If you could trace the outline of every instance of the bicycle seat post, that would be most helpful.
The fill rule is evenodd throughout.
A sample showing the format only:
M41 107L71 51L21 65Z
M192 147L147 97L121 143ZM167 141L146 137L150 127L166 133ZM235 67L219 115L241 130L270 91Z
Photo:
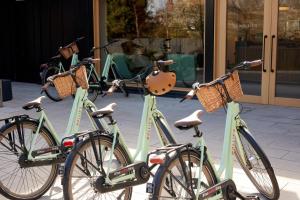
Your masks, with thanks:
M198 138L202 137L203 133L203 132L200 131L197 125L195 127L194 125L195 135L192 137L200 137Z
M115 125L117 123L116 120L113 119L112 115L107 115L109 116L106 116L109 120L110 121L109 125Z

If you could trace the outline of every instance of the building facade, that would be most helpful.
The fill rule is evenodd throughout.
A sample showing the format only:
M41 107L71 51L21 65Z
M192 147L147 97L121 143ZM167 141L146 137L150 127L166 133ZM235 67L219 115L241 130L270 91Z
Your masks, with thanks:
M161 54L165 58L174 59L177 63L171 67L177 72L177 84L175 90L187 90L194 81L206 82L221 75L236 64L244 60L264 59L264 65L260 68L240 72L240 77L245 95L242 101L266 104L300 106L300 5L300 1L296 0L182 0L138 0L134 1L124 0L94 0L93 4L94 22L94 39L95 45L105 44L112 39L120 39L117 43L111 45L110 49L112 53L120 57L124 54L134 54L128 50L127 45L137 47L133 50L142 56L128 56L135 62L147 62L143 56L149 57ZM101 56L103 62L106 58L102 51Z

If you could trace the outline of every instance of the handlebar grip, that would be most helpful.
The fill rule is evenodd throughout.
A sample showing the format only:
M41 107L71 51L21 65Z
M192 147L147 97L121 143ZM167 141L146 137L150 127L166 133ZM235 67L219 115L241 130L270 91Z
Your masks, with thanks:
M99 62L100 62L100 58L93 58L91 61L94 63Z
M186 96L190 98L194 97L195 93L196 93L195 90L191 90L191 92L190 90Z
M77 42L85 38L84 36L80 37L75 40Z
M188 99L189 100L193 98L196 93L197 92L193 89L189 91L188 94L181 99L180 102L182 102Z
M168 60L164 61L161 60L157 61L158 64L164 66L170 65L174 64L174 61L172 60Z
M250 68L259 67L257 66L262 66L263 64L263 59L257 59L259 60L250 61L246 61L242 62L230 70L230 73L232 73L236 70L249 70Z
M250 68L255 67L261 66L263 62L263 60L261 59L258 60L250 61L248 64Z
M82 65L89 64L99 62L100 60L100 58L95 58L87 57L89 58L85 58L80 62L77 64Z

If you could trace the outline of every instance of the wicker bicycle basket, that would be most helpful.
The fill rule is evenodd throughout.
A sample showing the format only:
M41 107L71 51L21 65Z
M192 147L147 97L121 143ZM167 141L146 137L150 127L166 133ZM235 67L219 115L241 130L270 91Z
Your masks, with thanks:
M76 84L74 80L71 75L72 74L68 74L65 76L60 76L54 79L53 82L56 89L60 97L60 98L64 98L74 94L76 93ZM84 89L88 89L89 87L88 81L87 78L86 67L84 66L80 66L75 72L76 79L75 77L76 82L79 84L80 88L81 87Z
M199 100L207 112L212 112L223 106L227 103L227 97L221 83L214 81L213 82L201 85L197 90L196 94ZM237 100L243 96L243 92L241 86L239 76L237 70L230 75L230 76L223 80L228 93L232 100Z
M76 42L74 42L72 43L66 47L63 47L59 49L60 54L66 59L68 59L75 53L79 53L79 50L77 45Z

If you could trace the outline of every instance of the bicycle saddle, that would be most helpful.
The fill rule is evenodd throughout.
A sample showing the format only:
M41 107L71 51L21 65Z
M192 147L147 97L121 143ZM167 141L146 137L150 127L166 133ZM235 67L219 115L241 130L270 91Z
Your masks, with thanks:
M112 103L108 105L107 106L96 111L92 112L91 116L94 117L96 117L100 115L109 115L113 113L114 112L113 108L117 105L116 103Z
M201 110L196 110L196 111L187 117L184 118L175 122L174 125L176 127L180 129L189 129L195 126L202 124L202 122L200 118L201 114L202 116L203 111Z
M25 104L22 108L26 110L30 110L34 108L35 108L39 109L41 105L43 99L47 97L44 96L42 96L38 98Z

